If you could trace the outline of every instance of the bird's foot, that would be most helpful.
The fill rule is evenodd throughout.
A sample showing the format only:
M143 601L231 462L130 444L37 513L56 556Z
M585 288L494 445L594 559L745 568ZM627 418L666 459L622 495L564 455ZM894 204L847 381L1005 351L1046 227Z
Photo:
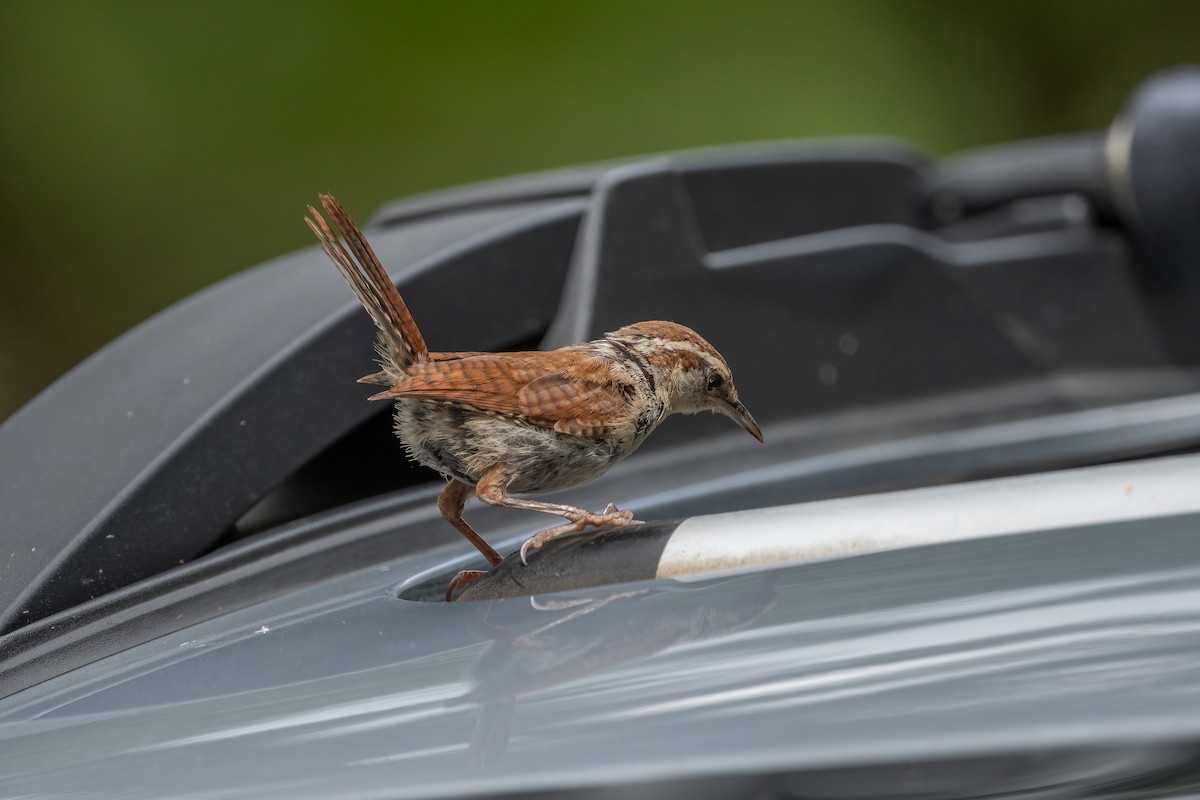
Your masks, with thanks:
M600 515L591 515L588 524L597 527L611 526L618 527L634 526L645 524L644 521L634 519L634 512L628 509L622 510L617 508L614 503L609 503Z
M598 527L609 525L619 527L627 525L640 524L644 523L633 519L633 512L627 509L623 510L618 509L615 504L609 502L602 513L598 515L590 515L589 524Z
M523 543L520 552L522 564L527 564L528 551L539 549L548 542L566 535L579 532L588 527L602 528L607 526L624 527L645 524L641 521L634 519L632 510L620 510L613 503L609 503L604 510L599 514L581 510L569 517L568 523L545 530L533 535Z
M448 603L454 600L453 595L456 590L462 589L480 578L487 573L482 570L461 570L450 582L446 591L445 598Z

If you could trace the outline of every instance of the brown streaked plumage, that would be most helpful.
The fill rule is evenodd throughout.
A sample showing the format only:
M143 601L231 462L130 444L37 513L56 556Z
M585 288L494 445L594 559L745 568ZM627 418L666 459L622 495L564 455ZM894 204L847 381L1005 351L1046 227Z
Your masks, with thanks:
M395 401L395 430L411 458L439 472L450 481L437 500L442 514L494 565L503 560L461 516L471 492L489 504L544 512L564 517L568 523L535 534L521 546L521 558L555 538L587 527L638 525L631 512L610 504L600 514L570 506L515 497L583 484L603 474L613 464L632 453L669 414L709 411L725 414L761 441L761 430L740 401L724 357L695 331L672 322L648 321L625 326L600 339L550 351L497 353L430 353L406 305L364 237L335 198L321 194L322 205L333 227L311 206L306 221L377 326L381 371L359 380L389 387L369 399ZM447 598L483 573L473 570L460 572L447 590Z

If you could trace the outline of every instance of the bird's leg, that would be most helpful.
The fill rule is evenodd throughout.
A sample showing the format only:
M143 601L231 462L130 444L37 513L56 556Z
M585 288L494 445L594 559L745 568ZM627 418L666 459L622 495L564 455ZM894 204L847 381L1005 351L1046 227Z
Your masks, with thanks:
M493 566L498 565L503 559L498 552L488 545L484 539L463 519L462 512L472 491L471 485L453 479L438 496L438 506L442 516L468 539Z
M499 564L503 559L498 552L489 546L483 539L462 517L462 512L472 491L471 485L453 479L440 493L438 499L438 506L444 518L457 529L476 547L492 566ZM486 573L480 570L464 570L459 572L451 582L446 591L446 600L451 601L455 591L466 586Z
M633 519L633 512L629 510L620 510L610 502L602 513L597 513L572 506L514 497L506 493L510 478L501 467L494 467L483 475L476 487L477 494L485 502L497 506L543 512L563 517L568 520L567 524L548 529L535 534L524 542L520 551L522 563L526 563L529 549L539 549L548 542L564 535L581 531L590 526L595 527L613 526L620 527L643 524L640 520Z

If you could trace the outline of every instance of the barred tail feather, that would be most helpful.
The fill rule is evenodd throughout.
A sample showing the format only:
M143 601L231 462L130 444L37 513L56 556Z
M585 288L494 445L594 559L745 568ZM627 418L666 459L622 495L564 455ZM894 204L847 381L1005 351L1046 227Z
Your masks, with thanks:
M360 379L365 382L387 385L401 378L411 363L423 363L429 360L429 353L419 330L400 294L375 255L365 237L338 201L332 195L322 194L320 198L323 208L333 222L333 228L312 206L307 207L312 217L305 216L305 221L317 237L323 249L345 279L374 322L379 331L377 347L383 359L383 371ZM335 231L341 234L341 241Z

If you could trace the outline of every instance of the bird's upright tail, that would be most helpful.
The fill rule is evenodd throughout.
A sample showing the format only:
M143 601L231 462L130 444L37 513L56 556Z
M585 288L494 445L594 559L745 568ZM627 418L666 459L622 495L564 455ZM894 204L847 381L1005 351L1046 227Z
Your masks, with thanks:
M382 361L383 371L361 378L359 382L391 385L403 376L410 364L428 361L429 355L424 340L403 299L372 250L365 237L333 195L321 194L320 201L333 224L332 228L312 206L307 207L311 215L304 219L320 241L323 248L372 318L379 331L377 345ZM335 231L342 233L340 241Z

